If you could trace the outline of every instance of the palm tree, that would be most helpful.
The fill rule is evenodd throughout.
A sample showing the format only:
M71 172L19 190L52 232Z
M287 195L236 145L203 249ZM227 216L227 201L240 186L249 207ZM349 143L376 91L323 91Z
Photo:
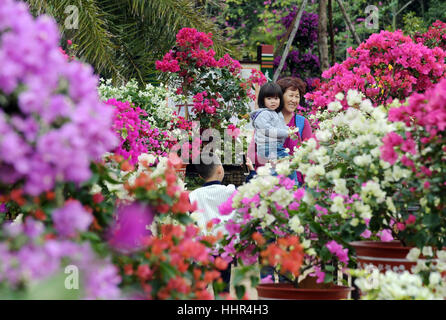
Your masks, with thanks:
M155 69L155 61L161 58L175 44L175 36L179 29L186 27L193 27L200 31L213 33L214 48L219 56L226 52L231 52L218 29L204 14L203 5L194 0L26 0L33 14L38 15L46 13L54 17L60 27L63 39L70 39L75 45L74 54L79 58L91 64L97 73L104 77L112 78L115 83L121 83L135 77L142 86L149 82L157 82L158 74ZM66 22L70 17L69 6L75 6L78 10L78 28L72 29Z

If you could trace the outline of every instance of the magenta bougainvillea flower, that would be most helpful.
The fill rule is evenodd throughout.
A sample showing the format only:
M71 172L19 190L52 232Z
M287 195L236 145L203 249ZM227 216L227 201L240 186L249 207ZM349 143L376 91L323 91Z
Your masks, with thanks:
M126 253L129 252L136 251L142 248L144 238L150 236L151 233L148 229L152 222L154 217L154 212L152 208L147 205L136 203L118 208L116 221L109 231L109 242L111 246L119 251Z
M145 111L138 107L133 106L130 102L122 102L115 99L110 99L105 103L113 107L114 117L113 128L119 138L119 146L113 151L117 154L122 156L126 159L133 165L137 163L139 154L148 153L153 155L166 157L169 151L174 145L176 141L168 131L164 131L154 127L146 120L143 119L148 115Z
M255 98L254 84L261 85L267 81L261 72L253 69L248 79L244 79L241 74L242 65L237 61L233 59L227 54L217 60L215 56L215 52L212 48L213 42L211 33L204 33L192 28L182 28L177 35L176 46L164 55L163 59L156 62L156 69L169 74L173 81L179 84L177 91L193 98L192 120L199 120L202 128L217 128L224 120L228 120L233 116L242 116L248 112L248 103Z
M438 47L431 49L420 43L416 43L409 37L403 35L402 31L391 32L382 30L379 34L373 34L356 49L349 48L348 52L350 56L343 62L334 66L323 72L322 76L325 80L318 83L314 91L305 95L308 100L312 102L315 110L326 107L328 103L335 100L335 95L341 91L346 98L349 88L360 91L370 99L375 106L384 103L389 103L396 98L403 100L415 92L423 92L442 79L446 73L446 67L445 62L446 52ZM345 99L342 102L345 107L349 107Z

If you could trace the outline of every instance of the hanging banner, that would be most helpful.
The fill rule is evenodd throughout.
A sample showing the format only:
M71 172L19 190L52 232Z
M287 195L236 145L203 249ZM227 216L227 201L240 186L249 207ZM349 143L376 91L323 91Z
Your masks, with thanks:
M273 45L262 45L261 48L261 70L262 72L268 80L269 81L271 81L273 77L273 67L274 53L274 49Z

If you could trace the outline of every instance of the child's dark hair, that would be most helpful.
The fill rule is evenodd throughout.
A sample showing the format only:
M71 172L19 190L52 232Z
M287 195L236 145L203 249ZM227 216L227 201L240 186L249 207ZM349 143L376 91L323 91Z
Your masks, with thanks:
M195 171L205 180L209 179L214 173L217 167L217 166L221 164L220 159L212 153L210 153L206 160L208 161L203 161L203 157L202 159L201 157L200 164L195 164Z
M283 95L281 87L277 84L272 82L267 82L269 83L264 84L260 89L258 97L258 104L259 108L266 108L265 103L264 105L265 98L270 97L277 97L280 99L280 103L279 107L275 110L278 113L283 109L284 105Z

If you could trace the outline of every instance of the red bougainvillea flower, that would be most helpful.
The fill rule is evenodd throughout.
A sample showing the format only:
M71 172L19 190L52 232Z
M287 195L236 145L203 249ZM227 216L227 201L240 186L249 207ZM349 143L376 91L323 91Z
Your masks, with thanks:
M270 244L264 251L263 250L260 254L263 264L267 264L275 267L280 265L280 272L283 274L289 273L297 277L299 276L300 272L300 268L303 262L304 253L303 248L300 244L298 236L285 236L287 237L277 239L277 243Z
M426 46L430 48L439 47L446 51L446 23L438 20L433 23L431 27L429 27L428 31L423 34L415 33L414 40L418 43L422 43Z

